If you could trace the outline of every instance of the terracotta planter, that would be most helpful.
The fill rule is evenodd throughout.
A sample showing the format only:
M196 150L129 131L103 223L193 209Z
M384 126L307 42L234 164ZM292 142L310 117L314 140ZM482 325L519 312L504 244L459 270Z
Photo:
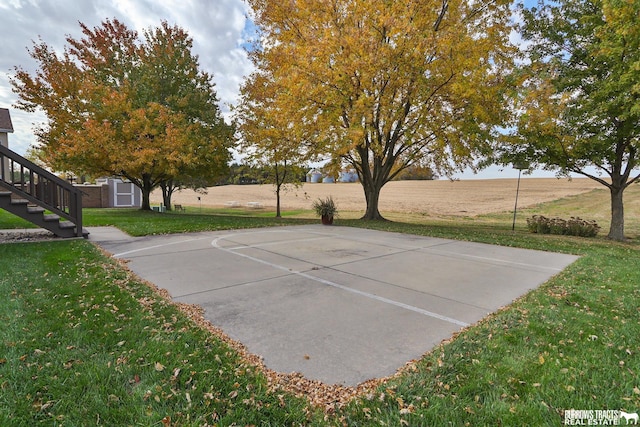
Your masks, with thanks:
M334 217L332 216L326 215L322 215L321 218L322 224L327 225L332 225Z

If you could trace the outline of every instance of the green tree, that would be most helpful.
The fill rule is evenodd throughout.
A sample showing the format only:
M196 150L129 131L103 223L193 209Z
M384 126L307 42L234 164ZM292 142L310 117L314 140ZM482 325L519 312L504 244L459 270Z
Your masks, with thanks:
M335 0L331 1L299 0L292 2L276 0L247 0L253 9L264 42L251 53L257 71L247 82L245 96L259 99L262 86L253 82L260 79L270 86L274 105L269 110L286 118L292 136L281 142L301 145L312 157L331 156L333 164L346 164L356 170L363 188L367 204L364 219L382 219L378 206L380 191L384 185L411 164L421 161L442 175L472 164L474 155L482 151L496 136L496 125L501 124L506 113L502 92L505 76L511 65L512 52L509 42L510 1L471 2L466 0L434 0L412 1L367 0L361 1Z
M223 181L225 185L243 185L258 184L262 183L263 177L265 175L263 171L254 166L234 162L229 166L230 171L227 179Z
M235 141L233 128L220 119L219 123L211 129L213 140L222 143L208 143L193 147L198 160L182 166L177 175L160 182L163 198L163 204L170 210L172 206L172 196L175 191L188 188L198 191L203 191L208 187L219 184L229 174L229 162L231 158L229 148Z
M198 57L191 54L192 40L184 30L163 22L159 27L145 31L142 38L116 19L106 21L92 30L80 23L84 38L76 39L69 37L64 52L59 56L44 42L36 43L29 53L40 65L34 76L17 66L12 81L13 89L19 96L18 107L31 112L40 107L47 115L47 122L36 129L40 152L47 163L54 169L92 175L112 175L126 177L143 191L142 209L150 209L149 195L159 184L182 178L195 170L201 172L210 168L209 175L229 160L228 150L233 140L221 117L211 76L199 70Z
M539 165L562 174L577 173L595 180L609 189L611 198L611 223L608 238L624 241L624 223L623 192L630 185L640 179L637 169L640 142L640 2L627 0L561 0L547 3L541 1L537 8L521 9L524 20L520 30L528 46L526 52L530 62L523 66L520 95L515 109L520 112L514 129L501 148L502 163L526 161L533 166Z
M149 102L158 101L169 106L174 111L184 112L192 122L197 122L200 126L197 130L200 134L193 139L189 149L193 150L192 161L183 164L176 175L159 182L163 195L163 201L168 210L172 207L171 199L174 192L183 188L200 189L213 185L222 176L228 172L228 163L231 157L229 150L234 141L233 134L233 127L225 123L217 105L218 101L211 78L207 73L199 72L197 58L191 55L192 41L184 31L176 27L171 27L164 21L160 27L144 31L145 44L141 46L141 62L136 80L140 86L140 93L143 103L145 99Z
M395 178L395 180L433 180L438 178L429 167L426 167L416 163L405 169L399 174Z

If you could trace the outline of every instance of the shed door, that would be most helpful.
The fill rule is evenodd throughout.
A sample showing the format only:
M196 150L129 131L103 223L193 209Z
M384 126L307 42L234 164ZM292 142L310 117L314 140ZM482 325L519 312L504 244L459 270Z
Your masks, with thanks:
M134 184L129 182L117 182L114 188L114 207L130 207L134 206Z

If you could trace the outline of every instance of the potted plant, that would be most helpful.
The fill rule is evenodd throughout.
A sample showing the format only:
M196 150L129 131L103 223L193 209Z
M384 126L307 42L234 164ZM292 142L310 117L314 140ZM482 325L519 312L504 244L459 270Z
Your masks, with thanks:
M313 208L316 212L319 217L320 215L323 225L331 225L335 216L337 215L337 209L336 205L331 196L329 196L325 199L318 199L313 202Z

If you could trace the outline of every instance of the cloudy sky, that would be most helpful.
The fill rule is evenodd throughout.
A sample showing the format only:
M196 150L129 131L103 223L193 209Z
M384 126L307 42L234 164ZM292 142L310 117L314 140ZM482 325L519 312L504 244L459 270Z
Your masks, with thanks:
M0 58L0 107L9 108L15 132L10 137L10 147L21 155L36 140L31 132L33 122L43 122L45 116L24 112L11 107L17 100L8 78L14 73L14 67L18 66L30 72L34 72L37 64L29 55L27 49L40 38L61 52L66 44L65 39L67 35L77 38L82 37L79 21L92 28L98 26L107 18L116 18L137 31L157 26L164 20L184 28L194 40L194 52L199 55L201 68L213 74L216 89L223 111L229 111L225 104L234 103L243 77L251 71L251 64L242 46L246 37L247 5L241 0L32 0L1 0L0 5L0 15L2 22L2 54Z
M236 102L239 85L252 68L242 44L251 36L251 22L247 20L248 6L240 0L23 0L0 0L0 15L2 22L2 54L0 58L0 107L10 109L15 132L9 136L10 148L22 155L35 140L32 133L33 123L44 122L44 115L24 112L12 107L18 98L12 91L9 77L17 66L33 73L37 65L26 49L31 47L33 41L42 40L59 51L63 50L67 34L77 39L82 36L78 23L82 22L91 28L98 26L106 18L116 18L137 31L159 25L161 19L185 28L194 40L194 52L199 55L201 68L212 73L223 112L228 112L228 105ZM468 173L457 176L462 178L507 177L517 176L517 170L492 168L476 176Z

